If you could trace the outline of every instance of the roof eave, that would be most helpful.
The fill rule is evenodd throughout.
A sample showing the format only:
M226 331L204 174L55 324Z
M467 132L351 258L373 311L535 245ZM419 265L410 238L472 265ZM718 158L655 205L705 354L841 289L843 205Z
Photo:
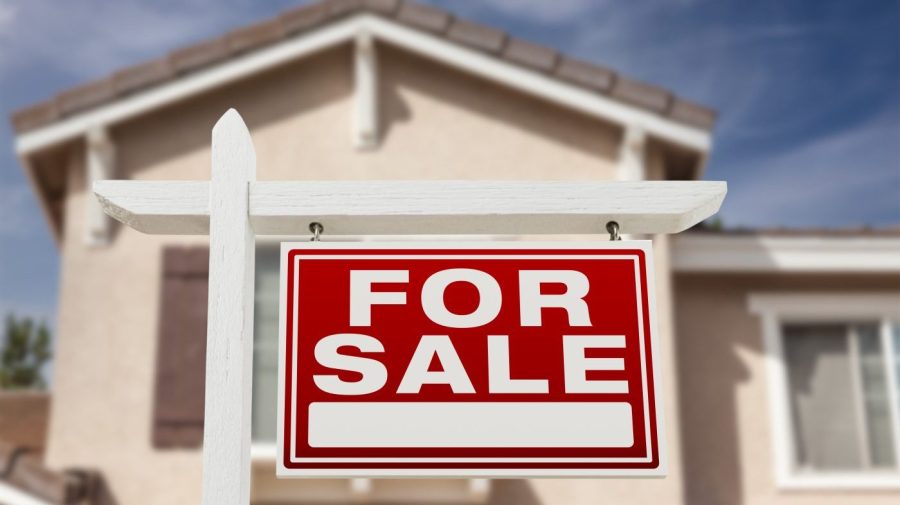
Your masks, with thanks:
M518 90L618 124L637 125L656 138L702 153L709 152L712 136L708 129L690 125L580 86L563 81L558 78L422 31L368 12L361 12L304 33L139 91L73 114L54 122L16 135L16 151L22 157L82 136L91 129L107 127L172 103L305 56L351 41L357 33L367 31L380 41L389 43Z
M900 236L895 233L847 235L830 235L824 232L811 235L798 232L792 235L744 234L737 235L710 233L684 233L674 238L672 248L672 268L676 273L691 274L751 274L774 273L817 274L900 274Z
M48 197L38 181L33 164L29 156L19 153L18 158L28 181L29 185L36 196L43 216L49 227L55 245L60 248L62 244L62 233L61 224L55 220L51 211Z

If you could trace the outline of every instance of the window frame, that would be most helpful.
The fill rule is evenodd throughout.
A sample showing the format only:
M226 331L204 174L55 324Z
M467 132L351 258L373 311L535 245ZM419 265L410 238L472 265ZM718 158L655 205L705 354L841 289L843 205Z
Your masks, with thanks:
M892 325L900 323L900 293L893 292L873 293L761 293L750 293L748 299L750 312L761 318L765 355L765 367L769 391L768 400L776 488L787 490L900 490L900 421L900 406L898 400L897 367L893 361L900 350L894 349ZM791 413L787 365L785 359L782 327L787 324L822 323L854 324L860 322L877 322L883 353L891 416L896 468L892 470L869 469L858 472L797 472L794 467L795 447L793 424Z
M252 438L250 450L251 462L252 466L267 465L275 462L277 451L277 444L275 440L267 441ZM262 236L256 238L256 253L263 248L278 251L280 259L280 245L282 242L303 240L302 238L294 237L270 236ZM253 357L255 360L256 352L256 337L254 332L254 345ZM256 298L254 292L254 305ZM254 331L256 322L254 320ZM276 340L276 348L278 344Z

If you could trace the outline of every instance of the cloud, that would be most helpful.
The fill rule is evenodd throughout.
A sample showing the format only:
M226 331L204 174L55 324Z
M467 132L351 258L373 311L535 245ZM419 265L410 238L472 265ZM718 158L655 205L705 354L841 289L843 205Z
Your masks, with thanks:
M12 68L50 67L72 76L74 80L89 79L164 53L180 45L218 34L231 27L246 23L262 16L252 2L201 0L186 0L181 2L124 0L83 0L70 6L47 0L30 0L17 5L17 10L8 10L15 19L15 24L8 23L3 30L3 7L11 5L0 0L0 34L5 40L4 56L0 58L0 72L7 76ZM275 8L279 3L266 4L266 8Z
M7 1L0 1L0 32L7 30L12 24L15 19L16 15L16 7Z
M36 224L32 218L35 205L30 189L26 185L18 184L11 184L7 186L0 186L0 233L0 239L18 236L28 232L31 226Z
M17 15L16 7L7 0L0 0L0 44L6 47L10 47L11 32L14 26ZM7 50L0 51L0 72L4 67L4 63L8 61L12 58L12 51ZM2 77L0 77L0 82L2 82Z
M476 3L514 18L524 19L533 22L545 24L558 23L574 19L601 6L605 3L594 0L483 0Z
M836 227L866 225L896 225L900 220L900 168L897 145L900 129L893 114L887 113L876 117L866 123L817 138L780 154L769 155L736 162L730 167L734 175L722 212L723 221L729 226L770 226L775 224L795 227L812 226Z
M689 3L630 2L613 4L575 20L566 38L570 52L611 67L620 72L671 89L676 93L719 110L708 177L729 180L730 190L722 212L726 225L763 226L840 226L900 223L900 95L896 95L898 54L891 9L854 9L847 4L825 4L817 15L791 16L782 11L765 12L750 8L738 13L726 5L700 5Z

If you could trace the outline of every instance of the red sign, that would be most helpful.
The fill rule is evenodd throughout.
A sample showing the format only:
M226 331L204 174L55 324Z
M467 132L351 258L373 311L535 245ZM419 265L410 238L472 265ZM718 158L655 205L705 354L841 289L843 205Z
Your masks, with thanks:
M460 244L286 243L282 245L281 333L279 365L278 476L659 476L665 473L654 313L652 254L649 241L590 243L476 243Z

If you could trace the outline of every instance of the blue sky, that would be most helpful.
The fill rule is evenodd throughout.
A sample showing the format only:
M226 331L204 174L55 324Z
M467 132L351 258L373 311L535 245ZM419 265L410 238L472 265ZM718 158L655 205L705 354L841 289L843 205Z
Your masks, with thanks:
M465 0L439 3L454 12L662 86L720 111L707 178L728 180L731 189L721 214L726 226L844 227L862 225L887 226L900 224L900 5L897 1L790 0L621 0ZM298 2L235 0L0 0L0 110L4 117L17 108L47 98L58 91L189 43L282 11ZM12 136L7 120L0 122L0 314L11 311L54 319L59 255L13 153Z

